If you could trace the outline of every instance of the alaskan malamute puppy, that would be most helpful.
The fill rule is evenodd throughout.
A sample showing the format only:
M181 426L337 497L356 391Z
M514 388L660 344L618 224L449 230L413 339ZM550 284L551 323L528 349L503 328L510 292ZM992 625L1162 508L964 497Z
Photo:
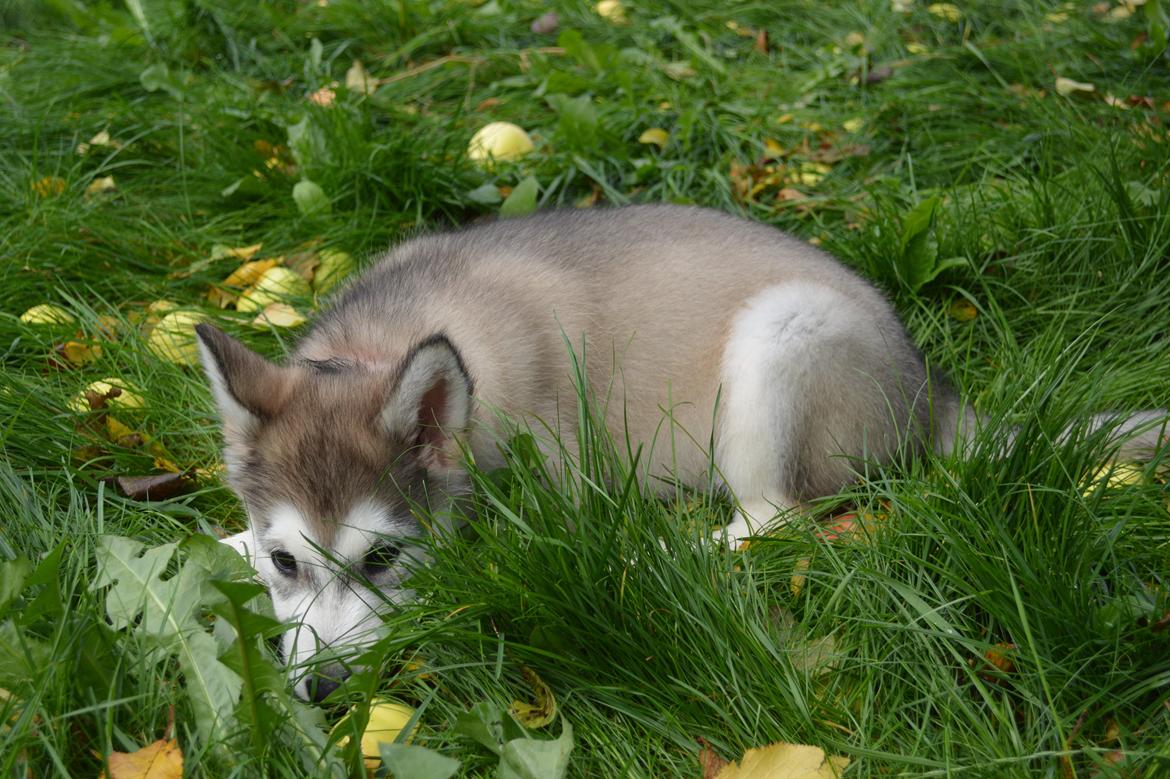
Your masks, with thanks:
M378 605L408 596L400 584L421 528L408 506L426 503L441 513L445 499L468 489L459 449L466 445L482 469L500 464L498 414L560 431L571 452L577 397L569 345L585 355L587 387L603 388L609 433L653 453L640 466L648 486L666 474L693 486L708 485L711 465L738 508L725 536L734 542L811 499L834 493L854 479L858 462L884 463L899 453L948 452L968 438L977 422L946 382L932 375L887 301L877 289L826 253L772 228L701 208L640 206L607 210L561 211L416 238L393 249L345 290L315 322L284 366L273 364L209 325L198 327L202 357L223 422L228 481L247 507L251 527L232 540L247 547L270 590L279 618L302 623L284 642L286 658L298 668L323 646L358 646L378 635ZM319 698L336 687L336 679L302 677L298 693ZM1155 429L1128 441L1129 454L1152 451L1160 442ZM1126 423L1131 428L1155 419L1153 412Z

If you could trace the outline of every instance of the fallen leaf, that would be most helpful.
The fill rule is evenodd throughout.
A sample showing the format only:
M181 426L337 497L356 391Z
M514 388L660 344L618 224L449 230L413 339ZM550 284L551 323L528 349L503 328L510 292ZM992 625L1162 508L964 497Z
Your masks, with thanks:
M299 212L305 216L327 215L331 209L331 200L320 185L308 179L303 179L293 186L292 195Z
M91 196L102 193L111 191L117 188L113 176L108 176L96 178L86 187L85 194Z
M225 308L235 302L244 290L256 284L265 272L277 265L277 261L273 259L266 259L246 262L235 270L218 285L211 288L208 293L209 300L220 308Z
M355 59L346 73L345 78L345 84L348 90L357 93L367 95L373 94L378 88L378 84L377 80L370 77L360 60Z
M1009 673L1015 670L1015 666L1011 655L1017 648L1014 643L999 642L985 652L983 656L988 663L1003 673Z
M909 54L917 56L927 53L929 50L927 46L918 42L911 42L906 44L906 49Z
M131 500L140 501L162 501L174 497L187 491L194 486L193 482L185 471L160 474L133 476L118 476L113 479L115 486L120 494Z
M518 700L514 700L509 708L510 713L525 727L531 729L536 729L547 726L556 719L557 709L555 698L551 690L531 668L524 666L521 673L533 689L535 703Z
M300 275L288 268L280 266L273 266L264 271L254 285L240 295L236 302L236 309L243 313L250 313L262 310L271 303L286 302L288 298L307 296L311 294L310 287Z
M325 86L318 89L308 95L306 99L310 102L323 107L329 107L334 103L336 96L334 89L329 86Z
M122 143L111 138L108 130L102 130L97 133L87 142L83 142L78 145L75 150L77 154L83 156L89 153L93 147L108 147L116 149L122 148Z
M648 129L641 133L638 139L639 143L650 145L656 145L661 149L665 148L669 140L669 135L667 131L661 128L654 127Z
M102 350L99 344L89 344L79 341L71 340L55 347L55 352L66 360L70 365L79 366L95 361L101 356Z
M176 741L161 739L132 753L113 752L107 757L108 771L104 776L108 779L180 779L183 775L183 760L182 753Z
M1087 497L1096 492L1104 479L1104 488L1108 490L1120 488L1129 485L1141 484L1144 480L1144 471L1142 467L1134 463L1107 463L1099 468L1083 482L1082 495Z
M794 565L794 572L790 579L790 591L794 597L799 597L807 580L806 573L809 569L811 561L808 557L798 559Z
M836 779L849 764L849 759L842 757L826 757L822 749L814 746L776 743L769 746L747 750L740 762L729 764L716 774L716 779Z
M844 121L842 124L843 129L850 133L856 133L861 130L864 125L864 120L858 117L856 117Z
M769 43L767 31L764 29L760 29L757 34L754 43L754 49L758 52L765 55L769 54Z
M267 305L250 324L257 327L295 327L305 323L307 319L291 306L285 303L278 302Z
M213 245L210 256L211 261L231 258L243 261L248 261L259 252L262 247L263 243L258 243L253 245L241 247L231 247L220 244Z
M709 742L699 736L698 741L701 746L699 754L699 762L702 773L702 779L715 779L728 762L711 749Z
M1071 79L1063 77L1057 77L1055 81L1055 90L1059 95L1067 97L1077 94L1090 94L1095 92L1095 85L1088 82L1081 82Z
M53 176L46 176L32 183L31 188L36 195L42 198L46 198L62 194L66 188L66 182L59 177Z
M927 6L927 11L931 14L950 22L959 22L963 17L963 12L956 5L948 3L935 3Z
M956 320L960 322L968 322L976 318L978 312L975 306L969 301L965 299L958 299L953 302L948 310L949 315Z

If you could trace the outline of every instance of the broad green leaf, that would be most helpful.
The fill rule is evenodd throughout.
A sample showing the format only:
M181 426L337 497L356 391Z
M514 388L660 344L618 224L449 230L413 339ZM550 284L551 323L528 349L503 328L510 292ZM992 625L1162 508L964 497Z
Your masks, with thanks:
M488 702L481 702L457 717L453 732L472 739L499 755L505 742L513 740L528 738L524 728L510 716L497 707Z
M140 74L139 79L142 86L149 92L155 92L161 89L177 98L181 93L180 84L172 75L165 64L157 64L146 67Z
M26 683L40 675L53 661L53 648L42 640L28 635L21 631L12 620L0 623L0 687L13 687L21 683Z
M130 630L154 639L160 648L177 657L198 723L205 736L212 737L229 723L242 687L241 677L219 661L218 645L200 620L206 571L198 564L183 565L167 579L162 578L171 565L177 546L173 543L151 548L131 539L113 536L99 538L96 555L97 569L93 589L109 588L105 598L107 615L115 628Z
M26 580L33 569L32 563L24 558L18 558L0 563L0 610L6 609L23 590Z
M456 774L461 765L459 761L424 747L415 745L394 743L384 743L379 746L382 760L391 776L407 779L448 779Z
M557 41L558 45L564 49L566 53L580 64L595 71L603 71L604 67L594 48L586 42L580 32L574 29L566 29L559 34Z
M567 771L569 755L573 747L573 731L569 722L562 719L563 726L561 736L555 740L539 740L528 738L511 740L505 743L500 753L500 763L497 775L498 779L561 779Z
M302 180L295 185L292 192L292 196L301 214L310 217L327 215L331 209L331 201L321 186L309 180Z
M939 198L935 196L923 201L908 213L904 220L901 238L901 255L896 266L900 280L915 292L937 274L934 270L937 257L937 247L931 240L931 230Z
M486 183L479 187L466 193L466 197L470 200L474 202L486 205L494 205L500 203L502 199L496 185L491 183Z
M517 185L502 204L499 213L502 218L506 218L526 215L535 211L537 204L537 197L539 190L539 185L535 177L529 176Z

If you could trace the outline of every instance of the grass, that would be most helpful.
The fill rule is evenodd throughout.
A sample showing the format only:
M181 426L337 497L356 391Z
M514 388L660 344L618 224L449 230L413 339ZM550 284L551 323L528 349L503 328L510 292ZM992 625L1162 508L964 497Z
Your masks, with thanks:
M698 776L698 738L727 758L776 739L812 744L852 759L848 776L1164 776L1170 773L1170 505L1157 460L1138 483L1084 492L1083 481L1104 459L1100 435L1058 436L1094 411L1166 406L1170 381L1170 205L1167 60L1141 44L1146 18L1079 3L972 2L951 22L918 3L896 14L885 0L830 3L629 2L630 25L609 24L584 3L556 3L562 37L528 28L548 5L528 3L165 0L152 3L0 2L0 149L1 527L0 676L0 771L18 776L96 775L110 751L130 751L174 731L192 777L326 774L313 749L344 706L315 710L271 689L234 734L207 736L181 672L139 629L111 626L94 582L99 535L115 533L157 545L243 522L240 505L214 476L180 498L147 504L117 497L105 476L154 471L155 452L107 441L67 404L91 380L118 375L139 388L148 402L125 420L183 467L211 468L219 456L212 406L199 371L158 360L145 346L140 317L154 299L198 306L239 260L210 260L213 246L263 243L262 257L333 246L363 258L417 230L463 223L496 211L468 194L487 183L509 188L536 176L541 207L663 201L703 204L747 215L815 240L888 290L932 365L949 373L982 414L1021 433L1002 458L986 440L972 456L877 473L825 504L883 516L874 533L848 544L823 541L816 515L733 556L694 541L727 507L704 494L666 502L597 482L624 485L622 463L596 440L597 460L582 472L537 479L522 438L505 473L477 474L477 513L466 533L446 540L415 584L426 597L389 617L393 630L374 660L385 673L356 680L350 703L377 689L419 706L417 741L463 760L466 775L492 775L495 758L449 729L459 712L484 699L504 705L529 693L520 668L530 666L549 684L577 737L568 772L575 776ZM896 274L907 212L933 194L941 197L928 246L967 261L914 292ZM485 173L464 157L471 133L490 120L513 120L538 135L538 154ZM253 330L233 311L207 311L266 354L281 355L296 334ZM328 215L301 216L290 193L301 176L320 183L332 202ZM45 301L69 308L78 324L64 328L22 324L19 313ZM79 367L49 357L55 342L99 341L101 356ZM369 97L344 89L344 74L355 58L385 83ZM1092 95L1056 95L1056 76L1094 84ZM305 96L337 82L332 106L315 106ZM670 132L664 149L637 141L652 126ZM87 196L87 186L113 175L114 191ZM116 143L76 152L104 129ZM1005 654L1011 665L991 667L988 652Z

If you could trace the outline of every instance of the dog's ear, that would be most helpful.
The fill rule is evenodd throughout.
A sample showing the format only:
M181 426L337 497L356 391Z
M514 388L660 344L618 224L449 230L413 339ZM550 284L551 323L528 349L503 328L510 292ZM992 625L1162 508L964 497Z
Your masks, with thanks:
M418 447L424 468L442 471L455 467L459 455L457 437L469 427L472 408L473 383L456 349L445 336L436 335L420 343L405 358L381 413L381 422L386 432L399 441Z
M283 369L250 350L240 342L211 325L203 323L195 326L202 363L210 384L228 437L242 435L259 421L275 414L285 394L286 380Z

